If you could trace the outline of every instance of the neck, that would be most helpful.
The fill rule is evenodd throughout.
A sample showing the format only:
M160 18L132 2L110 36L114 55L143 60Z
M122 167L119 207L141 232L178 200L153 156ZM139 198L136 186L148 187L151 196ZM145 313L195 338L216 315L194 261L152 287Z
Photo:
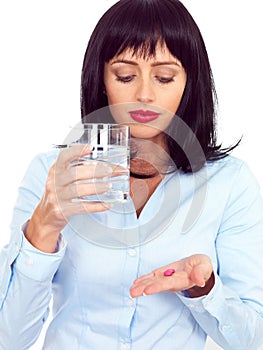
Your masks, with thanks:
M158 175L166 172L167 168L171 162L170 156L163 136L154 139L147 139L131 138L131 149L130 172L131 176L142 179L152 178Z

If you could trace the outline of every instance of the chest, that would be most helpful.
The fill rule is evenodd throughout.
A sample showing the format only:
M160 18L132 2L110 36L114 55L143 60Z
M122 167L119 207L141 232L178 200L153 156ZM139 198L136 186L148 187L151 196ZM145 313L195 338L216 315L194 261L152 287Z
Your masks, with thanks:
M144 207L162 180L162 178L160 175L152 178L143 179L131 177L130 180L130 194L134 204L134 206L136 210L137 217L139 217Z

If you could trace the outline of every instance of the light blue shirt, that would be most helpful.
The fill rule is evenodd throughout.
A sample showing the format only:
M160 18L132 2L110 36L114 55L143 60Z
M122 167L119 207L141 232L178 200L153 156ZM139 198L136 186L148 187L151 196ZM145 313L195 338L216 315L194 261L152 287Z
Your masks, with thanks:
M73 217L62 232L56 254L46 254L34 248L24 237L22 225L29 220L43 193L48 170L56 159L57 150L36 157L31 163L19 189L19 194L14 210L10 243L2 249L0 257L0 350L18 350L27 349L35 342L48 315L51 297L53 296L53 319L48 328L43 349L50 350L192 350L204 349L207 334L224 349L243 350L256 350L263 341L263 205L258 184L245 163L231 156L208 164L195 174L174 173L166 176L147 203L138 220L131 200L114 206L110 210L103 213L80 215ZM215 285L207 296L196 298L189 298L180 293L163 293L131 299L129 289L136 278L157 268L196 253L207 254L212 260L215 276Z

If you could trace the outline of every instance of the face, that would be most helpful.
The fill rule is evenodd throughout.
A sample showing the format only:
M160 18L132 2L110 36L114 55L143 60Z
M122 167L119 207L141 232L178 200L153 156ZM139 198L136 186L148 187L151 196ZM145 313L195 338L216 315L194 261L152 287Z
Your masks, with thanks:
M180 61L170 53L166 46L157 45L156 50L156 55L145 59L140 55L133 55L132 50L127 50L120 55L115 57L104 66L104 82L108 99L112 114L116 122L129 125L133 137L150 139L159 138L163 132L170 124L179 106L186 83L186 73Z

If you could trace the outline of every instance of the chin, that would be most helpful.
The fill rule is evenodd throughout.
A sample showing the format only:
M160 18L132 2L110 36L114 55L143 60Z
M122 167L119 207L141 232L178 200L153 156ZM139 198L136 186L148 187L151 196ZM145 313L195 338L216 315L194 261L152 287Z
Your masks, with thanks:
M163 133L163 131L158 128L154 127L154 126L138 124L131 123L130 125L129 123L130 129L130 133L132 137L137 138L149 139L154 138Z

